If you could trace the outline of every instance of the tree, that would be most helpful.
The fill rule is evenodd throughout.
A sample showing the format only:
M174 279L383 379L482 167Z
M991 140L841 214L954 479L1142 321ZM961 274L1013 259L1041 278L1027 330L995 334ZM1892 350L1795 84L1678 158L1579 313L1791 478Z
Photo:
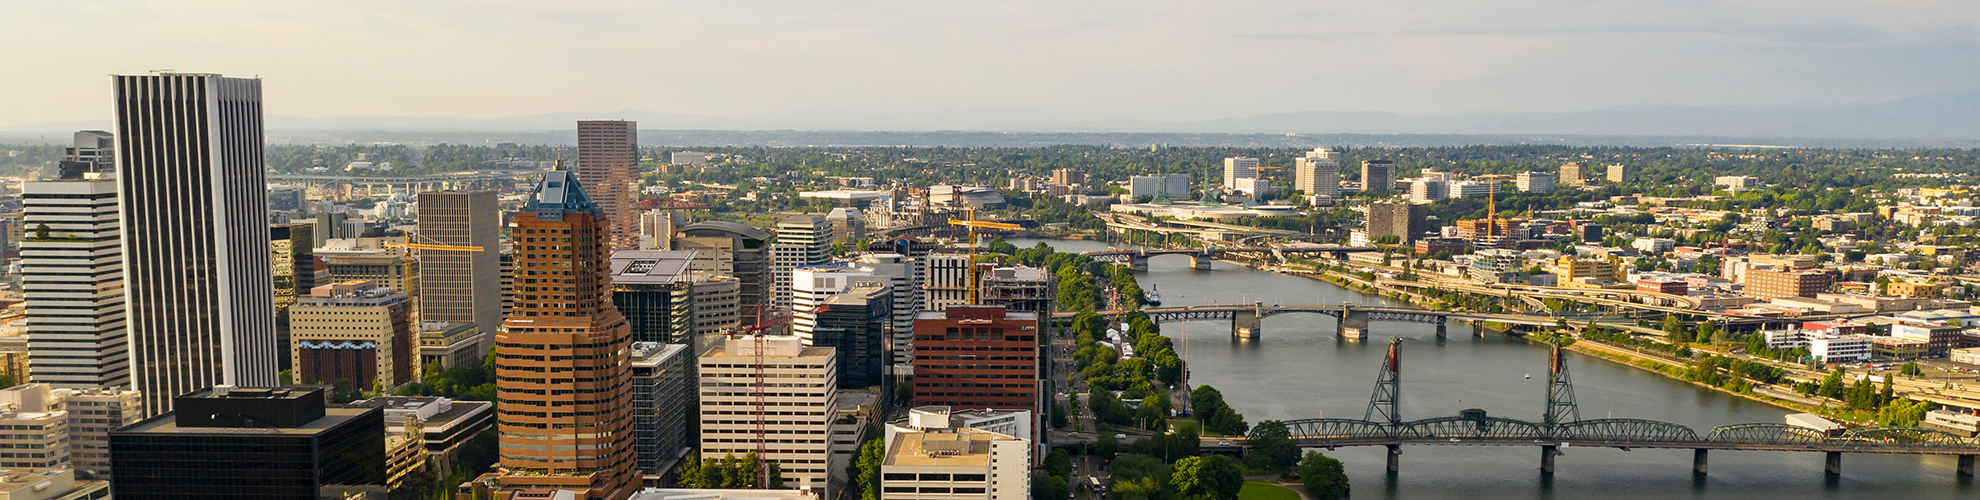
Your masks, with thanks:
M1300 481L1308 493L1316 500L1338 500L1347 498L1349 491L1349 480L1344 471L1343 463L1316 451L1306 453L1299 465Z
M780 467L776 462L768 462L766 469L767 483L767 489L786 489L785 480Z
M35 238L37 239L44 240L51 239L51 228L45 223L40 223L35 230Z
M1054 476L1042 471L1033 473L1032 484L1032 499L1037 500L1055 500L1068 497L1068 476Z
M1051 419L1051 424L1053 428L1064 428L1069 424L1067 414L1067 410L1064 404L1054 403L1054 407Z
M852 490L859 492L860 500L880 500L879 488L881 468L885 460L885 445L882 439L869 439L859 447L856 458L848 467L847 479Z
M1232 459L1224 455L1190 456L1174 463L1170 483L1177 493L1185 496L1218 500L1235 500L1244 482L1242 470Z
M1104 460L1110 460L1114 458L1121 448L1119 440L1112 435L1103 433L1098 438L1095 452L1097 456Z
M1072 470L1069 454L1063 449L1054 449L1047 457L1044 462L1045 469L1050 475L1058 477L1069 477Z
M1283 471L1296 465L1300 459L1300 448L1292 441L1289 429L1284 423L1276 420L1268 420L1260 422L1250 430L1247 441L1250 451L1244 458L1245 464L1254 470L1265 471Z
M1685 333L1684 322L1674 315L1668 315L1663 319L1662 328L1663 332L1674 342L1681 342L1686 337Z

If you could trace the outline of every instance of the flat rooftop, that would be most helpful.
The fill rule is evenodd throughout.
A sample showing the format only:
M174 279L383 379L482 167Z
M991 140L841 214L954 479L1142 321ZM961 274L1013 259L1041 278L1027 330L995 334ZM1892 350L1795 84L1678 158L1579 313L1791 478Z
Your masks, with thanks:
M289 428L199 427L181 427L177 425L174 414L169 413L152 418L113 432L119 433L173 434L226 435L240 435L244 434L305 436L314 435L353 420L373 410L368 407L330 407L325 409L325 416L301 426Z
M956 432L905 432L897 434L892 447L888 450L885 465L924 467L988 467L990 459L990 443L1001 435L982 431L961 430Z

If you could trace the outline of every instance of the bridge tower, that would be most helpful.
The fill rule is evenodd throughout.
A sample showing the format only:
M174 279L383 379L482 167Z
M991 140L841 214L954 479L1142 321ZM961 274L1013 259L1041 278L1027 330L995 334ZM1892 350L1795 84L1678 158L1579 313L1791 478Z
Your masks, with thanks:
M1547 408L1543 423L1549 427L1580 420L1568 370L1563 360L1563 347L1557 340L1550 352L1550 368L1548 374Z
M1400 388L1400 359L1399 352L1400 338L1392 338L1364 419L1368 421L1383 422L1392 427L1401 426L1401 418L1399 410ZM1387 444L1387 470L1391 475L1399 472L1399 456L1401 452L1400 444ZM1384 420L1374 420L1378 413Z
M1393 338L1390 343L1386 357L1378 376L1378 380L1363 420L1385 422L1391 425L1398 425L1402 422L1399 410L1399 399L1400 395L1399 350L1400 338ZM1378 414L1383 420L1375 420Z

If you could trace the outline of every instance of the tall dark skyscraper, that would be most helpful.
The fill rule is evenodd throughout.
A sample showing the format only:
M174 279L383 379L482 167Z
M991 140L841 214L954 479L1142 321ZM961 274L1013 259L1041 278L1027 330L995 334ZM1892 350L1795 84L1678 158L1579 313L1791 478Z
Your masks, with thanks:
M515 259L516 302L496 337L497 417L501 451L499 483L502 490L565 489L579 492L577 500L624 500L638 488L637 457L632 446L631 327L612 302L608 232L603 210L591 200L575 175L560 168L545 175L528 204L514 216L511 226Z
M638 250L638 232L636 183L638 178L637 122L621 120L588 120L578 122L578 175L584 179L592 197L609 219L612 249L623 250Z
M264 135L260 80L205 74L159 72L152 75L113 75L116 127L116 172L124 230L122 243L133 385L145 395L145 414L156 415L171 410L173 397L221 384L249 387L275 387L281 351L276 327L265 182Z

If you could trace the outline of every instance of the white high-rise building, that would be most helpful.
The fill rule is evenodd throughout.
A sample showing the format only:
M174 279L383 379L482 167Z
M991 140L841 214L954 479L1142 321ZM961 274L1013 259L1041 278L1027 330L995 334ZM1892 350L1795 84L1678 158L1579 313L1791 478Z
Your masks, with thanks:
M893 308L892 337L893 363L897 365L912 365L912 334L914 317L923 308L924 298L919 278L921 265L917 260L893 253L870 253L861 255L858 261L861 266L872 269L875 277L885 277L892 288Z
M882 277L876 278L873 269L864 267L832 264L802 267L794 270L792 281L793 286L791 330L794 335L801 339L804 345L814 345L813 331L817 323L818 307L824 304L826 300L848 289L856 282L867 281L887 282L887 278Z
M1222 186L1228 190L1238 188L1238 179L1254 179L1258 177L1257 170L1259 159L1245 157L1233 157L1225 159L1224 176Z
M1553 190L1556 178L1554 174L1541 172L1525 172L1517 175L1517 187L1521 192L1536 193L1547 193Z
M1333 198L1339 198L1339 182L1341 172L1336 153L1323 147L1307 152L1305 157L1295 158L1295 189L1311 194L1323 195Z
M1468 181L1456 181L1448 185L1447 194L1449 198L1480 197L1485 197L1492 194L1493 182L1489 181Z
M772 305L777 309L788 310L792 307L792 273L796 268L827 263L831 260L834 235L833 225L823 216L815 214L804 214L785 217L777 226L776 243L772 245L773 285Z
M889 424L885 436L886 457L881 467L883 500L950 500L969 499L992 500L1029 500L1031 492L1031 444L1028 433L1016 434L986 429L968 424L971 418L952 414L948 406L927 406L910 410L907 425ZM1004 420L1019 420L1023 415L990 415Z
M757 342L753 338L739 337L718 348L709 349L698 358L700 434L700 457L719 459L731 454L739 458L757 451L758 403L764 405L763 439L770 444L765 460L777 463L792 486L809 486L815 491L825 491L828 478L843 467L845 457L831 452L830 441L837 427L837 353L831 347L807 347L795 336L766 336L761 343L766 377L777 381L775 387L760 390L756 383Z
M275 321L266 192L261 80L204 74L162 72L149 75L113 75L117 146L116 150L125 281L133 386L146 395L146 416L171 411L173 396L224 384L246 387L275 387L282 353Z
M121 245L116 182L105 179L80 179L23 183L22 195L24 235L20 244L23 288L31 362L29 377L16 379L20 382L35 381L61 388L130 387L131 383Z

